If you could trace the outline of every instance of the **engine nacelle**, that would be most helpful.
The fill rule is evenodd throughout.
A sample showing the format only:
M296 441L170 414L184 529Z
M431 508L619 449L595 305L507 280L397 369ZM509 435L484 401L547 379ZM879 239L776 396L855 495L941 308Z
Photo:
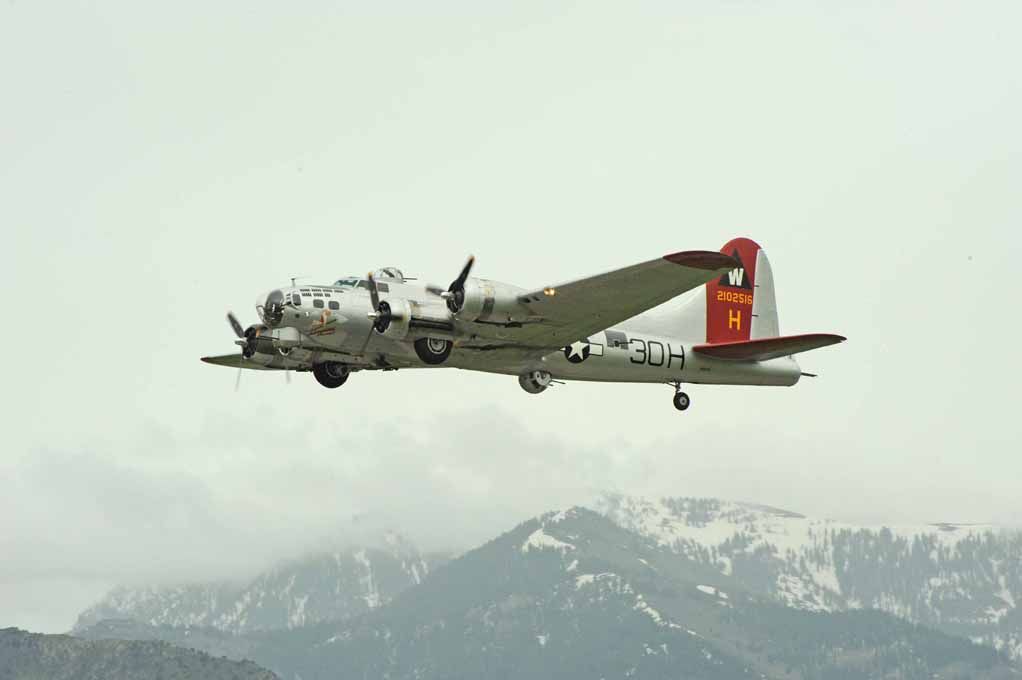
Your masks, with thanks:
M531 394L537 394L543 392L552 383L552 377L549 372L540 370L533 370L519 376L519 382L522 389Z
M483 279L470 278L465 282L463 303L457 311L459 320L498 323L511 323L522 322L528 318L530 312L518 299L525 291L519 288L502 283Z
M404 298L389 298L381 302L381 311L387 321L381 333L385 337L395 340L401 340L408 336L412 318L412 309L410 303ZM378 332L381 327L377 326Z

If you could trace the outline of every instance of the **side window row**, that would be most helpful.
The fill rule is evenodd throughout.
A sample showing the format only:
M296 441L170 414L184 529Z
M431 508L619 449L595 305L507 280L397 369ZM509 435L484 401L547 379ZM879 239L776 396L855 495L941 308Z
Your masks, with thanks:
M329 309L334 310L339 310L339 301L332 300L328 302ZM312 303L314 307L319 308L324 308L324 300L320 299L314 299Z

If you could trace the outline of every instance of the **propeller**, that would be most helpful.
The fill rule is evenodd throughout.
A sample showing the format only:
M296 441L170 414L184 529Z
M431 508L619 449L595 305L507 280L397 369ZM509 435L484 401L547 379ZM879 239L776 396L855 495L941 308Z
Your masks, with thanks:
M242 360L249 358L255 353L255 348L256 340L260 334L260 329L253 326L244 329L233 312L227 312L227 320L238 339L234 342L241 347L241 352ZM235 392L239 392L242 370L242 365L239 363L235 384ZM291 383L290 369L285 369L285 377L287 385Z
M236 343L241 347L242 360L246 359L245 354L248 343L245 332L243 328L233 312L229 311L226 318L233 331L237 337ZM237 394L240 388L242 369L241 364L239 363L234 390Z
M245 337L244 330L240 323L232 312L229 311L227 314L227 319L232 329L236 335L239 339Z
M384 332L389 325L391 318L390 304L380 301L378 287L372 272L367 273L367 280L372 310L367 316L372 322L365 340L358 354L364 354L365 351L372 337L373 331Z
M429 285L425 286L426 291L442 298L446 301L448 307L452 313L456 313L461 310L464 304L465 292L465 284L474 265L475 257L470 255L458 276L449 286L446 290L437 286Z

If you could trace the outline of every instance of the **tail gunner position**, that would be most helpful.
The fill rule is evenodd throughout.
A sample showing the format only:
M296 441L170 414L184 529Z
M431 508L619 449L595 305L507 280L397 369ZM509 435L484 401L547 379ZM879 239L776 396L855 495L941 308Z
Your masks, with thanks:
M674 406L686 410L691 400L681 389L683 383L792 386L804 375L792 355L844 341L843 336L819 333L781 336L779 328L772 271L765 252L749 238L736 238L717 251L684 251L596 276L532 290L470 276L474 260L470 258L458 276L446 289L416 284L394 268L381 269L363 278L343 278L330 285L313 285L276 289L260 297L255 306L262 322L243 328L233 314L227 314L241 353L202 358L204 362L240 368L311 372L324 387L337 388L355 371L434 367L452 367L518 376L522 389L536 395L558 380L648 383L665 383L675 386ZM706 293L669 312L655 307L704 284Z

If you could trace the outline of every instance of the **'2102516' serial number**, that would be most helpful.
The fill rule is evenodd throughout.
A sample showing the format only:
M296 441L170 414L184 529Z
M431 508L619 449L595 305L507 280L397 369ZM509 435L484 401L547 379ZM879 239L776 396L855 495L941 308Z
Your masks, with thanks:
M751 305L753 301L753 295L748 293L718 290L716 300L719 302L725 302Z

